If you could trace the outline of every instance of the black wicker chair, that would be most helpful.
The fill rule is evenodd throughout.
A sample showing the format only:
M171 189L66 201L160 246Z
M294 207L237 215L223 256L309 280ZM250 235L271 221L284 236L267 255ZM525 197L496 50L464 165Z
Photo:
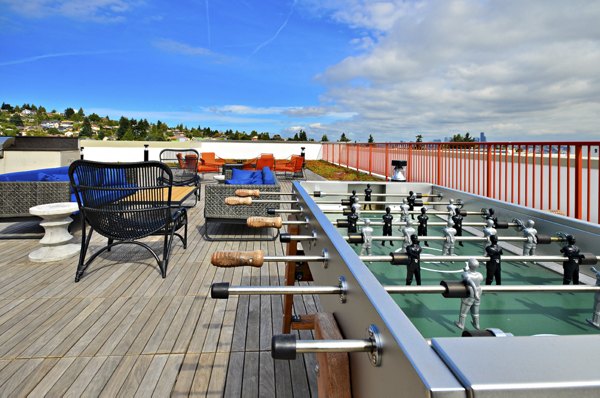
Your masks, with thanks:
M69 167L69 177L81 211L82 233L82 245L75 279L75 283L80 280L85 270L98 255L105 251L110 251L113 246L128 243L139 245L147 249L157 261L162 277L165 279L172 245L175 234L182 240L184 250L187 246L187 211L183 208L171 206L172 173L170 168L160 162L124 163L106 163L78 160ZM94 230L108 239L108 244L96 252L86 261L86 253ZM151 235L164 235L162 260L147 244L136 241ZM183 236L176 231L184 227ZM90 226L88 234L86 224Z
M194 206L196 205L200 195L200 176L198 175L199 153L193 149L165 149L160 152L159 158L161 162L165 164L171 169L173 176L173 186L195 186L196 188Z

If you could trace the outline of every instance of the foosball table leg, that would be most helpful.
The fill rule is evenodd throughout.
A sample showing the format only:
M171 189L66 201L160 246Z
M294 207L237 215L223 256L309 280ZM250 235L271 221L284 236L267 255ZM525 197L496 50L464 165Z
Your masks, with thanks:
M318 365L317 376L318 396L336 398L351 398L351 391L349 361L349 357L348 353L340 352L342 353L317 353L316 356ZM315 326L315 340L342 340L343 338L333 314L329 313L317 313L313 315Z

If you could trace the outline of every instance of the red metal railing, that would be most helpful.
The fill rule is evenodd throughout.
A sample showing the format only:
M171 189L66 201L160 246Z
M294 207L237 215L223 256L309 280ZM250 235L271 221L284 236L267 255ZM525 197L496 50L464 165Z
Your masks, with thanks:
M323 143L323 160L354 169L381 176L390 176L392 159L407 160L407 180L414 182L428 182L512 203L543 210L548 210L593 223L599 223L600 205L600 181L599 162L600 142L521 142L517 143L503 142L484 143L401 143L367 144Z

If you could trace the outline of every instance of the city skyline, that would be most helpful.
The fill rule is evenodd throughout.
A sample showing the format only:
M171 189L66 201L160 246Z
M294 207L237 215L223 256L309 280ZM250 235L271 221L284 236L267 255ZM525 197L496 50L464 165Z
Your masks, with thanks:
M595 77L600 65L600 5L587 2L470 2L294 0L257 2L235 1L223 3L206 0L192 4L176 2L167 6L158 1L92 0L30 1L0 0L1 22L5 36L0 53L0 79L3 100L14 105L34 103L61 111L68 107L83 107L86 113L166 122L172 125L265 132L290 137L303 128L316 141L325 133L333 141L344 132L350 140L365 141L371 133L377 142L411 140L419 133L428 141L459 133L477 136L481 130L496 140L597 139L600 110L600 84Z

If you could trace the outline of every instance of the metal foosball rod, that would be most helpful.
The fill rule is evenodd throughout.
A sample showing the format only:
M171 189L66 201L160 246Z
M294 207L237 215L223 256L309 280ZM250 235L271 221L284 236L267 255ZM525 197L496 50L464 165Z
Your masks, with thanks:
M506 229L510 227L516 227L520 226L516 223L506 222L498 222L495 226L496 229ZM341 228L348 228L348 219L338 219L332 222L336 227ZM485 227L487 224L483 222L463 222L462 225L464 226L481 227ZM428 222L428 226L446 226L449 224L446 222ZM374 221L369 224L372 226L383 226L385 223L381 222ZM392 225L405 225L404 222L393 222ZM359 221L355 224L360 225L364 225L365 222Z
M227 299L231 296L250 295L319 295L323 294L334 295L340 295L340 302L345 303L348 290L347 282L340 276L340 283L336 286L233 286L226 282L222 283L212 283L211 288L211 299ZM390 294L440 294L446 298L470 298L471 290L463 281L448 281L442 280L439 285L420 285L416 286L394 285L383 285L384 290ZM594 285L480 285L482 292L487 293L595 293L600 292L600 286Z
M499 257L501 261L524 262L562 262L567 261L570 258L556 255L538 255L526 256L504 255ZM487 256L470 256L435 255L431 256L421 256L420 261L422 263L451 262L466 262L472 259L482 262L486 262L492 260ZM358 256L362 261L369 262L388 262L394 265L406 265L410 263L410 258L407 254L401 253L390 253L390 255L384 255ZM600 260L600 256L597 256L591 253L580 253L580 265L595 265Z
M297 353L342 353L365 352L369 354L370 363L374 366L380 366L383 345L379 330L376 326L372 324L367 328L367 338L363 340L339 339L341 340L298 340L296 335L290 334L275 335L272 338L271 352L274 359L292 360L296 359Z
M328 252L324 249L321 256L308 256L304 255L288 256L265 256L263 250L256 250L254 251L228 251L214 252L211 257L211 264L218 267L232 267L245 266L262 267L265 262L320 262L326 265L329 259Z
M328 193L321 191L314 191L311 195L315 197L338 196L347 196L351 195L360 196L368 196L364 193L346 192L340 193L336 192ZM408 198L410 196L409 194L389 193L370 193L369 196L386 197L404 197ZM416 198L424 198L428 197L437 198L441 198L444 196L441 194L432 194L418 193L414 193Z
M561 242L565 241L564 238L556 236L536 235L537 240L537 244L549 244L553 242ZM355 233L343 236L344 239L351 243L361 244L366 242L363 233ZM404 241L407 239L403 236L373 236L369 239L373 241ZM481 242L488 241L488 237L470 236L457 236L453 239L457 241L468 241ZM528 238L520 236L498 236L498 241L507 241L524 242L528 241ZM444 236L420 236L421 240L432 241L444 241L448 238ZM295 240L294 236L288 237L281 234L280 236L281 240Z
M398 202L376 201L364 201L359 203L363 204L389 206L397 206L405 204L405 202ZM349 199L342 199L337 201L330 200L320 201L315 201L316 205L328 204L326 205L336 204L346 206L351 206ZM432 205L448 205L453 203L447 202L429 202L419 201L415 203L415 206Z
M258 189L238 189L233 193L239 197L254 197L258 198L262 195L271 195L290 196L294 196L297 194L293 192L279 192L261 191ZM351 193L331 193L327 194L324 192L316 191L310 195L314 197L324 197L328 195L335 196L345 196L353 194ZM382 197L409 197L409 194L392 194L372 193L371 196ZM426 197L442 198L444 195L436 194L429 194L415 193L415 197L420 199ZM355 193L354 196L364 196L367 194L361 193Z
M257 250L253 251L228 251L214 252L211 258L211 262L214 266L223 267L251 266L260 267L266 262L321 262L326 264L329 260L329 256L326 250L323 250L322 256L308 256L304 255L292 256L265 256L263 250ZM408 265L412 259L407 254L401 253L391 253L388 255L378 255L358 256L362 261L369 262L388 262L394 265ZM419 260L423 263L448 262L466 262L472 259L485 262L492 260L487 256L466 256L436 255L434 256L422 256ZM500 256L500 261L525 262L561 262L568 261L568 257L554 255L512 256ZM596 265L600 257L590 253L580 253L579 257L581 265Z
M344 208L342 209L322 209L321 211L325 214L342 214L343 216L347 216L351 214L351 208ZM360 215L368 214L377 215L381 215L386 214L386 210L360 210ZM474 215L478 216L482 215L482 211L472 211L460 210L461 216L465 217L470 215ZM429 215L448 215L448 211L432 210L428 210L427 213ZM406 214L421 214L421 210L408 210ZM400 211L391 211L390 213L393 215L400 215L403 213ZM368 202L363 202L363 204L368 204Z

